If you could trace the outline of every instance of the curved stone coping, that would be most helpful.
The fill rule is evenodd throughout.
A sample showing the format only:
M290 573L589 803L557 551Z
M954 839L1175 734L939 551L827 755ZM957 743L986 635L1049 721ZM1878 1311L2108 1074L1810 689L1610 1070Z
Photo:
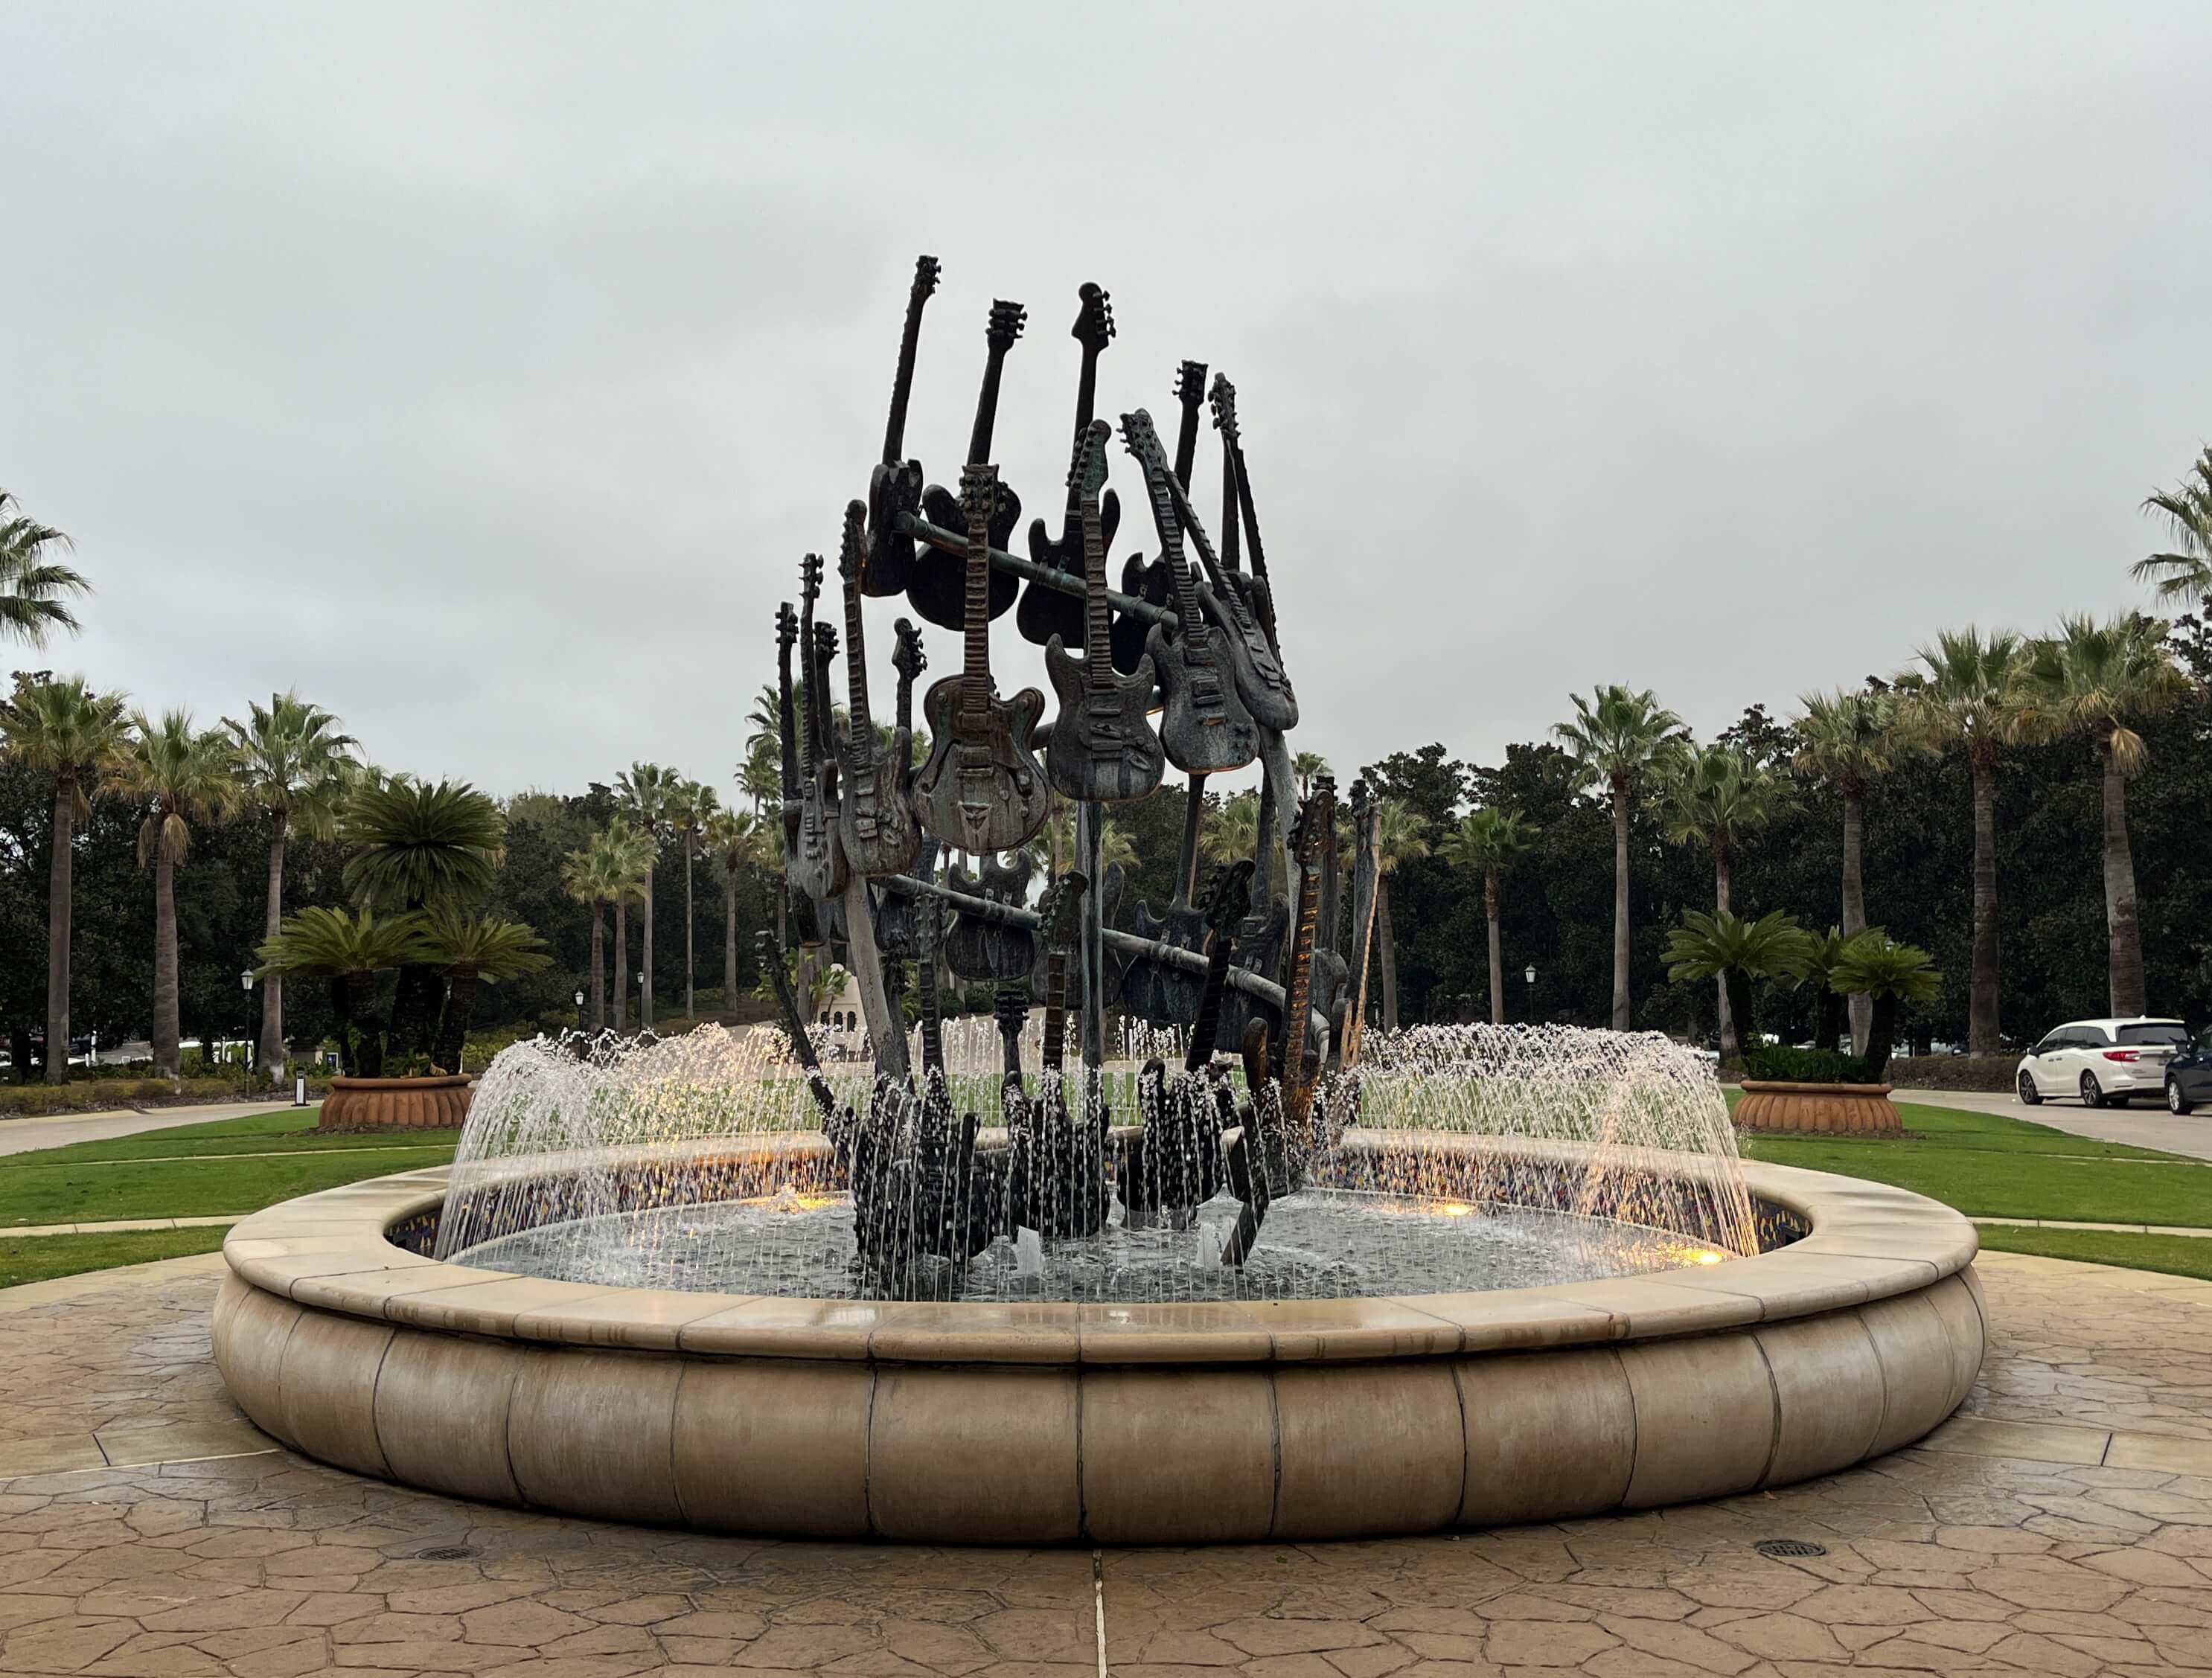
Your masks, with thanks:
M451 1172L434 1169L368 1180L278 1205L235 1225L222 1250L232 1271L252 1287L322 1312L425 1330L558 1345L606 1347L732 1358L1054 1366L1298 1363L1427 1357L1662 1340L1813 1317L1923 1291L1968 1266L1978 1246L1972 1224L1947 1207L1890 1186L1774 1165L1745 1166L1750 1192L1797 1214L1811 1233L1774 1251L1647 1275L1517 1289L1361 1299L1171 1305L907 1303L616 1289L441 1263L393 1245L386 1232L441 1202ZM1376 1131L1358 1139L1359 1147L1480 1156L1557 1157L1573 1144ZM774 1153L820 1147L804 1135L769 1140Z

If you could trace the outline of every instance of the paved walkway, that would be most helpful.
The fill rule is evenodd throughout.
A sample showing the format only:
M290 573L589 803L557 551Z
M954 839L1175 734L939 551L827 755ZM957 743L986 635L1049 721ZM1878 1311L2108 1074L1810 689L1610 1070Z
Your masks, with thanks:
M1481 1678L1574 1672L1589 1678L1789 1678L1960 1672L2147 1678L2212 1669L2212 1284L1994 1253L1982 1259L1996 1344L1966 1412L1923 1446L1812 1485L1662 1512L1419 1540L1167 1551L977 1551L708 1538L463 1504L339 1473L279 1451L231 1407L208 1360L206 1318L221 1261L212 1255L0 1292L0 1673L156 1678L289 1678L307 1673L499 1673L518 1678L611 1678L717 1669L985 1678ZM1820 1545L1822 1554L1773 1560L1753 1547L1775 1538Z
M0 1156L86 1142L112 1140L139 1134L263 1112L290 1106L289 1098L252 1102L156 1108L142 1112L129 1109L23 1118L0 1119Z
M1893 1093L1895 1100L2003 1115L2091 1138L2212 1160L2212 1108L2201 1108L2191 1116L2177 1118L2155 1103L2118 1109L2088 1110L2074 1101L2047 1100L2031 1109L2010 1094L1899 1088Z

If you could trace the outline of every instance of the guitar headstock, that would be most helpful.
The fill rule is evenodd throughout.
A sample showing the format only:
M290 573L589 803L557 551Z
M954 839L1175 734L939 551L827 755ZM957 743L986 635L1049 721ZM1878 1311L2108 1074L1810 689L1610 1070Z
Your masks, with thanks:
M825 622L817 622L814 627L813 654L817 663L825 666L837 656L838 645L837 632L834 627Z
M1236 393L1234 386L1224 374L1216 374L1209 396L1216 428L1224 434L1224 440L1233 446L1239 442L1238 423L1236 412Z
M1073 942L1079 929L1081 905L1090 882L1085 874L1071 870L1054 878L1040 898L1038 911L1048 948L1066 948Z
M1302 806L1291 830L1291 847L1295 860L1301 871L1310 875L1317 871L1323 845L1328 842L1334 830L1334 779L1326 775L1316 778L1311 792Z
M841 578L858 588L864 577L866 557L866 524L867 510L865 502L856 499L849 501L845 514L839 565Z
M1026 321L1026 308L1018 303L997 299L992 305L987 329L987 346L993 350L1002 353L1010 348L1023 333Z
M1176 384L1176 397L1185 409L1195 409L1204 397L1207 370L1206 363L1185 359L1179 365Z
M795 645L798 638L799 626L797 614L789 602L779 603L776 614L777 644L780 653L787 651Z
M1170 469L1166 454L1149 415L1146 410L1140 409L1121 416L1121 428L1125 445L1149 476L1156 472L1164 474Z
M1077 481L1079 492L1085 499L1096 500L1100 494L1108 478L1107 446L1112 435L1111 427L1105 421L1094 419L1087 429L1081 444L1077 463Z
M910 290L910 303L918 306L933 295L939 284L941 267L938 258L927 254L917 257L915 276Z
M802 600L809 608L819 597L823 573L823 560L818 554L808 553L802 558Z
M1093 282L1084 282L1079 288L1079 310L1071 334L1085 350L1094 353L1101 352L1115 335L1109 294Z
M988 520L998 502L998 468L988 463L980 464L963 464L961 474L960 504L971 544L987 540Z
M910 620L902 617L894 625L896 648L892 663L901 679L910 686L927 666L920 633Z
M1251 858L1241 858L1216 868L1200 903L1208 928L1218 935L1226 936L1251 913L1250 883L1256 869Z

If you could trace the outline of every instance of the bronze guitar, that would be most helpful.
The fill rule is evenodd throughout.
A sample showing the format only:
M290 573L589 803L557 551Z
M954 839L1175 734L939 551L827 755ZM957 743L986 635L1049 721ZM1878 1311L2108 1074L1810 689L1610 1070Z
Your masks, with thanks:
M1112 431L1103 420L1090 426L1079 461L1079 518L1084 534L1086 628L1084 645L1095 650L1077 659L1054 634L1044 647L1048 673L1060 706L1045 746L1048 774L1053 787L1068 799L1094 803L1142 798L1158 786L1164 767L1163 748L1147 718L1154 682L1154 665L1149 655L1139 658L1134 672L1125 675L1114 669L1109 650L1104 542L1099 494L1107 472L1106 447Z
M834 750L827 733L827 713L817 670L819 651L813 609L820 591L823 563L818 554L808 554L802 561L801 657L805 661L805 744L800 776L797 836L790 854L787 874L796 889L818 903L842 892L847 872L836 828L836 820L833 805Z
M848 868L867 877L903 871L911 866L922 839L905 791L911 761L911 729L898 727L888 746L878 738L870 712L861 603L866 564L864 505L856 500L848 506L840 560L846 616L846 651L850 727L839 754L838 833Z
M801 766L799 752L791 653L799 636L799 621L792 606L787 602L780 603L776 614L779 675L779 724L781 802L779 815L783 831L784 855L787 880L797 856L800 810Z
M949 847L979 855L1019 848L1042 827L1048 812L1049 788L1030 745L1043 711L1043 695L1031 687L1003 701L995 696L989 664L988 642L989 515L995 502L996 468L983 464L963 469L963 499L969 542L963 669L931 687L924 703L932 736L931 755L914 783L915 806L924 831Z
M910 580L915 556L914 539L896 529L896 515L920 512L923 486L923 469L918 460L902 459L903 439L923 307L939 283L939 265L935 257L918 257L903 327L882 456L872 473L868 500L869 560L864 572L864 591L872 596L887 596L905 591Z
M1181 522L1176 515L1168 463L1148 414L1142 409L1121 416L1124 443L1143 467L1163 556L1174 583L1180 633L1170 643L1163 626L1153 626L1146 642L1163 694L1164 712L1159 732L1166 757L1188 773L1212 773L1242 768L1256 759L1260 748L1257 727L1238 692L1228 661L1225 633L1204 621L1190 567L1183 554Z
M1195 452L1198 409L1201 403L1207 368L1205 363L1185 359L1178 366L1175 391L1181 409L1175 474L1187 489ZM1140 554L1133 554L1125 560L1121 579L1121 592L1158 607L1167 608L1173 597L1173 585L1164 560L1145 560ZM1126 674L1134 671L1138 659L1145 654L1150 625L1126 615L1115 620L1110 629L1115 667Z
M1115 333L1108 294L1095 283L1086 282L1079 289L1079 310L1071 334L1082 347L1066 501L1059 540L1050 538L1042 518L1032 519L1027 537L1032 560L1072 576L1087 576L1088 569L1079 512L1079 462L1094 415L1097 362ZM1024 587L1017 612L1017 625L1024 638L1042 645L1056 635L1068 646L1086 650L1099 644L1088 639L1089 624L1085 602L1033 580ZM1097 516L1103 548L1111 549L1121 516L1118 499L1109 490Z
M1282 1047L1279 1069L1285 1124L1293 1148L1307 1135L1318 1071L1308 1071L1312 966L1320 894L1322 847L1334 843L1334 781L1324 774L1316 778L1312 791L1300 812L1294 837L1295 864L1298 871L1297 916L1286 990Z
M981 465L990 459L1004 359L1024 330L1027 311L1018 303L994 300L987 327L987 359L965 465ZM917 554L908 588L909 599L924 619L946 628L964 629L968 619L965 558L929 546ZM1005 551L1020 517L1019 496L994 476L987 525L988 546ZM924 492L922 504L927 520L946 530L964 528L965 475L959 499L940 486L932 485ZM988 616L995 620L1015 603L1018 586L1012 575L987 572Z

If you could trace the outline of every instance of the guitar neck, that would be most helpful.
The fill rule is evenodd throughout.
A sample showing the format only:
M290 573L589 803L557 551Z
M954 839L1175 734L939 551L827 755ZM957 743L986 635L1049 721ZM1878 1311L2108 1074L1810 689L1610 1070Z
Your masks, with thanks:
M918 286L911 295L902 330L882 457L884 465L897 465L903 457L903 436L916 358L921 314L929 293Z
M800 772L792 667L792 645L787 640L779 645L779 726L783 795L787 800L797 797Z
M942 901L931 896L922 906L921 937L919 942L917 984L924 1070L942 1073L944 1067L937 964L942 917Z
M799 645L802 681L805 688L801 742L802 745L801 765L804 775L811 776L819 762L822 748L815 713L815 703L818 696L818 684L816 679L817 651L814 633L814 594L811 585L802 597Z
M1111 660L1107 655L1110 619L1107 603L1106 564L1098 500L1088 494L1080 499L1079 513L1085 556L1086 675L1093 694L1105 691L1107 670Z
M989 542L985 510L979 507L970 511L964 601L963 707L971 720L979 719L992 695L988 648Z
M1162 560L1169 565L1176 585L1177 608L1186 654L1204 629L1194 579L1184 551L1182 530L1169 483L1164 475L1148 471L1148 485L1162 549Z
M989 349L970 440L969 457L969 464L979 464L990 459L1003 364L1006 350L994 346Z
M1048 956L1046 973L1046 1009L1044 1017L1042 1063L1044 1069L1054 1072L1061 1071L1064 1061L1066 992L1066 959L1064 952L1055 948Z
M849 711L851 721L851 742L856 750L864 753L872 750L873 736L871 718L860 587L857 579L848 579L845 582L844 594Z
M1079 515L1082 493L1076 472L1085 437L1094 416L1096 372L1099 349L1087 345L1084 348L1077 395L1066 505L1066 522L1072 525Z
M1238 500L1246 535L1251 550L1253 574L1264 580L1269 576L1240 439L1231 449Z
M1234 572L1241 569L1238 508L1237 492L1238 476L1234 446L1224 438L1223 454L1223 506L1221 517L1223 528L1222 559L1228 570Z
M1200 1006L1187 1050L1185 1071L1196 1072L1206 1065L1212 1059L1218 1039L1220 1003L1231 961L1231 939L1226 932L1216 930L1210 934L1208 948L1208 970Z
M1294 937L1291 982L1287 990L1285 1050L1280 1076L1286 1086L1303 1080L1310 1003L1311 968L1318 894L1311 870L1304 871L1300 884L1298 918Z
M1173 471L1177 482L1187 489L1193 472L1198 430L1199 400L1194 392L1183 397Z

